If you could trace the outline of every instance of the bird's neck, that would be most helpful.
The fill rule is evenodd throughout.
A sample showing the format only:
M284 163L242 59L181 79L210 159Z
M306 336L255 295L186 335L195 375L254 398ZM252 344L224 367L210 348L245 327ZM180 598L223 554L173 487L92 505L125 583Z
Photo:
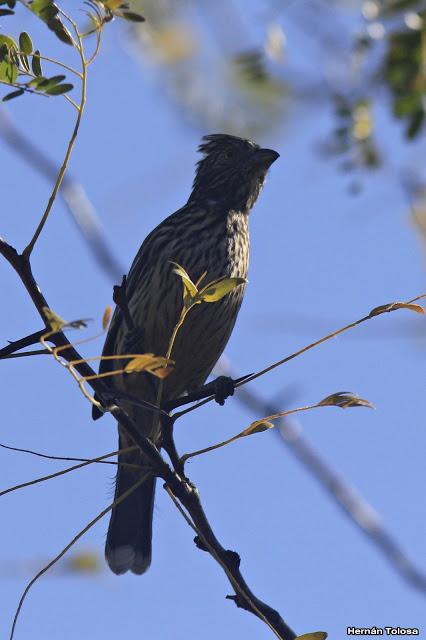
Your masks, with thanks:
M196 204L204 208L226 214L230 211L248 215L259 197L263 184L263 180L257 180L253 182L248 181L237 185L234 189L228 190L206 189L206 184L198 187L196 183L188 201L188 204Z

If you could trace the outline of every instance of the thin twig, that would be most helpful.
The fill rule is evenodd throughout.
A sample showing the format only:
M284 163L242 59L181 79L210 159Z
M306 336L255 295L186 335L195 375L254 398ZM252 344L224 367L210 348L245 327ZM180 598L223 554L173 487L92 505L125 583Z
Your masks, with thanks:
M291 354L285 357L257 372L246 377L235 385L237 388L248 383L282 365L327 341L363 323L376 317L382 314L375 314L371 313L329 334ZM211 396L186 409L172 415L172 418L175 420L187 414L212 401L215 396ZM426 297L426 293L417 296L402 304L412 304ZM389 308L389 312L395 309Z
M20 612L25 599L29 591L36 581L64 556L71 547L90 529L102 518L115 507L123 501L141 485L145 480L148 474L146 474L135 483L135 484L122 494L111 504L97 515L94 519L90 521L88 525L77 534L62 550L59 554L42 569L37 573L27 585L20 599L14 618L10 635L10 640L13 640L14 633Z
M82 79L82 73L78 71L72 67L60 61L41 54L37 53L37 58L41 59L54 64L69 71L77 76L81 79ZM15 52L19 55L27 55L24 51L20 51Z
M4 443L0 443L0 447L7 450L14 451L22 453L26 453L34 456L52 460L68 461L85 462L94 462L98 464L111 465L117 466L123 464L115 462L106 460L71 457L60 456L54 455L44 454L40 452L35 451L3 444Z
M290 450L349 519L385 557L396 572L410 584L426 594L426 573L412 562L397 542L392 534L382 523L379 515L372 505L327 462L322 458L303 433L300 425L288 419L281 419L276 432L280 438L280 442ZM266 399L248 387L239 390L235 397L250 412L255 411L261 414L276 412L277 408L274 403ZM227 367L220 367L220 371L227 375L234 375Z
M125 271L124 266L120 264L110 248L95 209L82 185L71 177L67 171L61 184L60 194L68 211L102 270L107 275L109 280L117 281ZM59 167L47 157L43 150L37 146L27 138L25 133L14 124L9 115L4 109L0 109L0 133L13 152L17 153L21 158L50 182L55 181L59 171Z
M16 485L2 491L0 491L0 497L25 487L37 484L71 472L84 467L101 461L107 458L123 453L134 450L136 447L130 447L123 450L118 450L108 454L92 459L62 470L55 473L40 477L27 482ZM131 465L133 466L140 467L140 465Z
M75 28L77 35L78 43L77 50L80 56L82 67L81 94L80 103L74 128L68 144L66 154L44 213L37 227L31 240L24 250L23 255L28 259L48 218L53 205L59 190L69 162L79 130L83 114L86 101L87 81L87 69L84 55L83 44L79 35L76 26Z
M248 436L247 428L234 436L221 442L196 451L185 454L181 456L181 463L184 464L187 460L226 446L244 437ZM281 417L291 415L297 413L302 412L323 406L318 404L314 404L286 411L284 411L268 416L263 419L265 422L277 419ZM262 422L260 420L255 422Z

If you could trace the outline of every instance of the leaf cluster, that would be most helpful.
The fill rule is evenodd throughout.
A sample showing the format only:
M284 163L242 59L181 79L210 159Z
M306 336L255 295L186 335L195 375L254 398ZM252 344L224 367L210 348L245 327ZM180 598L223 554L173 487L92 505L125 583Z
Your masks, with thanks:
M389 39L388 46L384 61L384 75L390 91L394 116L406 122L405 134L409 138L415 138L420 132L425 122L425 112L424 103L426 92L426 75L425 70L426 48L426 27L420 30L405 30L392 34ZM426 17L426 10L419 15L425 25Z
M12 37L5 35L0 35L0 81L6 84L10 84L18 87L16 90L4 96L3 101L7 101L20 96L26 92L42 94L48 97L65 94L74 88L71 83L64 83L65 75L56 75L49 77L44 76L41 63L41 54L39 50L35 50L31 38L28 33L22 32L19 37L19 45ZM28 78L21 82L17 82L20 77Z
M184 268L177 263L172 262L175 266L173 272L181 278L183 285L183 295L184 309L187 310L192 307L203 302L212 303L220 300L238 286L246 283L248 281L244 278L238 277L228 277L224 276L212 281L200 289L199 288L200 284L207 274L203 274L196 284L193 282Z

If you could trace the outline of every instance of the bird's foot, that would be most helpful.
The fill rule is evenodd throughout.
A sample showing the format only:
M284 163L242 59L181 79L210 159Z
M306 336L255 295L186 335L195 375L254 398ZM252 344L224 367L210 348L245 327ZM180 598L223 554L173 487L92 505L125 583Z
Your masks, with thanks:
M162 404L162 409L168 412L181 406L213 396L215 400L218 404L223 405L225 401L228 397L233 395L236 385L248 377L247 375L243 377L235 380L227 376L220 376L211 382L203 386L199 389L191 392L176 399L167 401Z
M226 399L234 394L235 388L235 382L232 377L226 376L220 376L210 383L215 400L219 405L223 406ZM207 387L210 385L206 385L206 389Z

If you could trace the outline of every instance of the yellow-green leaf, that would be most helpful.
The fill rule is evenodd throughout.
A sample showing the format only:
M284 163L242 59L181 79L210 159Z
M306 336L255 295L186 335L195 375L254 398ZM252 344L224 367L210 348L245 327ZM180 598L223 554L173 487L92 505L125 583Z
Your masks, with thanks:
M419 305L411 303L395 302L379 306L375 308L369 313L369 317L373 317L379 315L383 313L391 312L400 309L407 309L420 314L424 314L424 308Z
M125 368L127 373L134 373L144 371L146 371L160 378L166 377L172 370L173 361L161 356L156 356L152 353L147 353L138 355L129 361Z
M172 271L181 278L184 288L184 295L187 294L192 298L196 297L198 290L196 286L191 279L188 274L182 266L175 262L171 261L172 264L176 267Z
M123 4L123 0L102 0L104 6L111 10L111 11L115 11L117 9Z
M242 433L241 431L240 437L243 437L269 430L274 427L274 424L268 421L264 420L260 420L252 422Z
M128 362L125 368L128 373L142 371L146 369L147 365L151 363L155 357L153 353L148 353L144 354L140 354L136 356Z
M302 636L298 636L295 640L325 640L328 636L329 635L325 632L319 631L320 632L316 632L304 634Z
M350 392L338 392L328 396L319 402L317 406L336 406L342 408L361 407L374 408L371 402L368 401L357 396L357 395Z
M52 331L56 332L61 330L65 326L69 323L62 318L48 307L43 307L42 310L45 317Z
M0 34L0 45L6 44L9 49L12 49L16 51L18 50L18 46L16 42L12 37L2 34Z
M210 303L218 301L238 286L247 282L245 278L234 277L230 278L224 277L211 282L202 289L198 294L198 298L204 302L208 302Z

